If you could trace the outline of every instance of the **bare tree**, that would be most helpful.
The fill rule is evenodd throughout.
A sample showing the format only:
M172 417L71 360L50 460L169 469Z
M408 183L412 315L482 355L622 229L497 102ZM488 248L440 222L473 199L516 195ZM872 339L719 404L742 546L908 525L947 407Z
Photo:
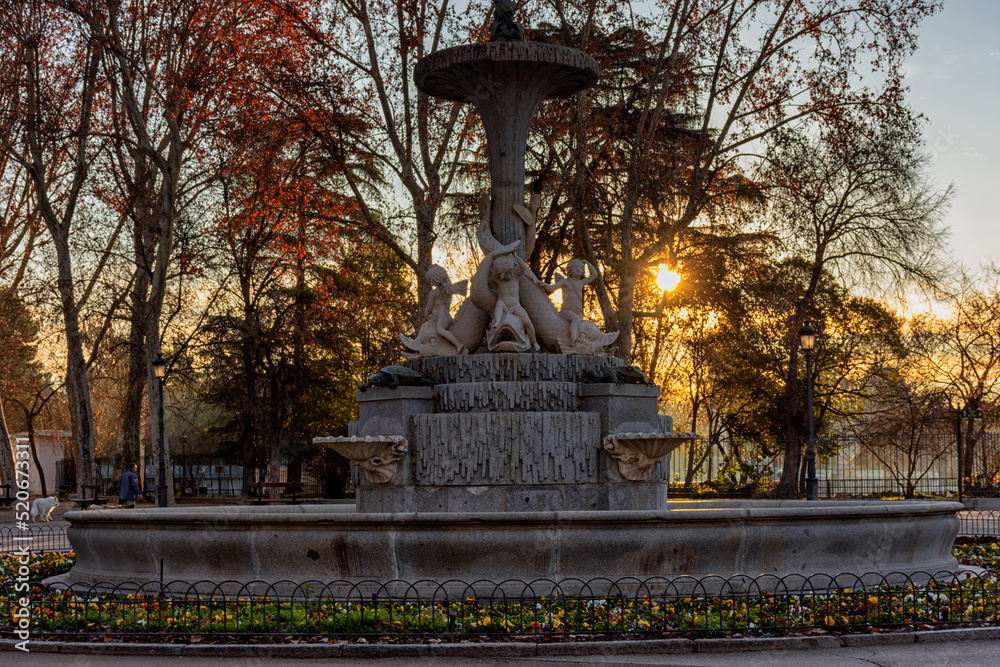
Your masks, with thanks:
M48 231L56 258L57 288L64 322L67 348L66 388L69 401L78 491L95 482L96 471L93 414L80 314L91 295L110 252L110 246L87 281L76 280L70 244L95 151L92 143L95 101L99 92L101 47L89 39L79 23L42 0L30 0L24 3L8 4L0 16L0 33L4 38L5 60L13 65L5 71L5 103L0 121L0 151L26 171L32 184L33 206Z
M286 3L285 10L309 27L317 42L326 48L331 59L324 86L300 87L299 94L288 99L308 115L312 130L338 162L358 203L358 219L349 220L388 246L416 273L421 313L423 300L429 290L423 277L433 261L432 252L440 231L439 215L461 175L470 150L470 137L476 122L469 106L438 101L416 90L413 74L417 61L451 42L465 41L469 34L485 35L486 12L463 24L456 10L447 0L412 4L398 0L382 4L367 0L336 0L328 25L303 10ZM353 152L340 145L346 141L358 144L353 147L376 157L379 168L393 174L411 202L415 226L416 255L407 250L406 231L392 224L380 210L391 209L392 201L367 187L361 171L342 160ZM331 106L325 96L331 84L360 85L371 104L357 106L356 111L364 113L371 129L366 134L346 136L335 115L315 112Z
M937 386L924 374L925 368L916 355L905 355L888 361L874 372L871 379L870 394L864 413L853 427L863 449L872 455L884 468L906 498L913 498L918 484L951 449L953 438L946 435L953 423L949 397L943 387Z
M997 423L1000 403L1000 269L988 265L977 275L963 271L955 286L939 291L938 298L947 315L939 316L929 313L916 317L913 323L913 352L921 359L923 367L921 371L926 377L934 378L939 389L955 402L955 408L984 409L984 419L968 420L961 475L966 478L972 474L979 440L990 425Z
M130 360L123 414L128 423L123 442L124 452L138 453L137 425L142 393L140 378L144 375L149 409L152 453L158 464L162 447L169 501L173 503L173 484L168 441L160 443L160 398L152 361L163 352L170 372L179 351L163 349L165 302L176 276L177 240L184 224L193 220L190 209L213 175L210 147L234 107L269 101L258 80L274 60L282 60L289 36L270 3L181 0L167 7L137 2L67 3L87 26L92 41L101 46L110 95L106 125L112 157L109 163L116 183L115 206L131 223L134 269L130 299L132 321L129 336Z
M926 160L919 152L920 143L908 127L853 124L854 135L843 127L814 139L803 135L786 135L765 172L767 181L773 185L770 193L774 218L785 233L787 249L808 262L810 273L788 316L784 334L787 362L782 415L786 448L785 468L777 492L786 498L797 494L804 410L803 392L800 384L798 331L809 317L816 318L816 299L822 276L829 271L848 284L858 281L881 285L885 293L898 292L913 282L932 286L943 276L942 252L946 233L940 224L952 190L936 190L923 179Z
M32 186L25 169L5 152L0 152L0 229L0 294L16 295L25 277L40 231L39 222L32 206ZM15 455L4 415L4 395L0 392L0 477L13 489L15 485ZM16 101L9 88L4 87L0 103L5 108ZM8 135L2 143L15 146L19 141L18 137ZM4 123L0 131L17 133L19 129ZM4 48L11 46L9 41L5 41Z

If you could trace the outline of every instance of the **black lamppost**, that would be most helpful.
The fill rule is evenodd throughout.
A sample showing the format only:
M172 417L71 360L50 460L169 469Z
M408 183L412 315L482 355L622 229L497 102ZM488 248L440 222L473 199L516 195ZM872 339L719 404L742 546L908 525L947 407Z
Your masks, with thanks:
M163 388L166 374L166 362L159 353L153 361L153 367L155 375L159 381L159 431L158 473L157 496L157 507L167 507L167 491L165 469L165 430L164 425L165 417Z
M807 436L807 447L806 460L807 464L806 485L806 500L818 500L818 483L815 466L815 449L813 419L812 380L811 359L811 353L814 348L817 331L807 321L799 331L800 345L806 356L807 402L807 421L808 425Z

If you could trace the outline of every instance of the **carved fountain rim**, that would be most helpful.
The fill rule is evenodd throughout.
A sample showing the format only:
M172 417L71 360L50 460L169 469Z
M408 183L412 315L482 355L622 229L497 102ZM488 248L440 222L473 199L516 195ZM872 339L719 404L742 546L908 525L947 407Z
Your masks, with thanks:
M457 75L462 70L479 63L492 67L504 63L530 63L558 66L566 72L547 94L546 98L565 97L590 87L599 79L599 68L595 59L582 51L569 47L539 42L487 42L453 47L440 50L421 59L413 73L418 89L430 95L447 100L463 102L469 100L467 91L458 92L445 80L448 74Z

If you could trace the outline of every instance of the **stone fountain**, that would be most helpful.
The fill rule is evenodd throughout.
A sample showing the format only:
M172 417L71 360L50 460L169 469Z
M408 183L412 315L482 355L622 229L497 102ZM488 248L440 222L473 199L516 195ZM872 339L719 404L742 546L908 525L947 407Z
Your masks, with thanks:
M576 49L523 41L501 2L492 42L440 50L418 63L416 85L430 96L473 104L482 119L488 143L491 191L481 199L478 240L485 257L471 278L455 283L436 265L426 275L432 289L422 325L414 338L403 337L406 361L377 374L356 393L360 411L347 437L317 438L351 460L357 492L356 508L318 505L73 512L66 515L78 561L66 580L92 583L154 580L165 579L261 582L288 587L306 581L336 582L349 588L367 581L453 581L446 588L462 589L461 581L550 579L582 581L633 576L633 589L641 578L743 574L788 577L785 586L799 586L812 573L875 577L894 572L909 576L958 570L950 551L958 526L956 502L839 502L667 503L668 453L694 435L674 432L671 418L658 413L659 390L605 350L616 339L582 317L583 289L596 278L597 267L575 260L552 286L540 281L524 263L534 247L538 194L525 201L525 152L531 117L542 99L572 95L598 80L596 61ZM563 291L562 309L555 308L548 294ZM453 317L452 299L468 294Z

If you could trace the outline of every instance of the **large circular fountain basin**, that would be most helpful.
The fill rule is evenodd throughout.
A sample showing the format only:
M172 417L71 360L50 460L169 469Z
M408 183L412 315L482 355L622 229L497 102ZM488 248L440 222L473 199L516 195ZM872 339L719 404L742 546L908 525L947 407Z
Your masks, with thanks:
M900 580L959 570L951 551L959 526L960 503L915 501L757 501L741 503L676 503L676 510L644 512L581 512L361 514L324 505L280 507L203 507L176 509L74 511L64 515L71 523L68 534L78 559L66 582L112 583L158 581L162 559L164 581L262 582L288 588L305 581L340 582L347 587L368 581L447 581L623 578L731 576L735 574L787 576L786 587L808 587L800 575L841 574L840 583L871 573L866 582L897 572Z

